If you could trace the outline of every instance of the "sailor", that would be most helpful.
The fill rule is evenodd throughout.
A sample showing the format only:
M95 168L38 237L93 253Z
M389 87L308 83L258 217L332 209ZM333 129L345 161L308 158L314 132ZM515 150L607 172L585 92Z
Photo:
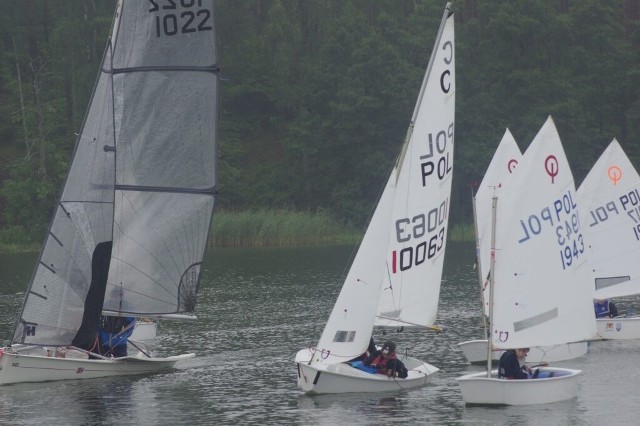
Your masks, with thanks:
M608 299L595 299L594 304L595 314L596 318L613 318L618 316L618 312L615 304Z
M408 371L402 362L397 358L395 353L396 347L395 343L392 341L386 341L379 352L371 354L362 364L376 368L378 374L385 374L389 377L393 377L406 378L408 375Z
M524 364L525 359L529 351L529 348L520 348L518 349L505 351L500 358L499 363L499 368L498 370L499 378L512 379L527 379L532 372L530 368Z
M98 330L98 333L101 355L110 356L117 358L127 356L127 347L128 339L133 332L135 325L135 317L103 316L102 315Z

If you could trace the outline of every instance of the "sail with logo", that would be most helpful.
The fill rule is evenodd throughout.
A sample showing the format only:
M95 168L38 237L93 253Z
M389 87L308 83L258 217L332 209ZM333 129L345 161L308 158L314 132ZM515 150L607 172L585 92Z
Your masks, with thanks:
M491 221L491 201L494 196L499 196L502 187L509 184L510 177L515 170L522 155L511 132L507 129L501 140L473 199L476 221L477 254L476 265L480 290L480 294L483 310L483 323L485 327L485 337L488 333L486 329L486 316L488 316L490 281L489 277ZM531 347L527 357L528 362L553 362L576 358L587 353L588 349L588 342L572 342L541 347L535 346ZM494 350L488 353L488 342L486 338L461 342L458 346L462 351L468 361L473 364L486 364L488 355L494 361L498 361L504 351Z
M436 315L448 223L448 213L453 159L455 96L455 66L454 17L450 2L446 7L405 140L322 334L316 346L300 350L296 356L299 388L309 393L377 392L424 386L437 368L404 353L397 356L409 370L406 378L391 377L357 368L353 362L368 350L375 323L385 326L432 326Z
M489 314L490 349L507 350L537 346L547 346L589 340L595 331L595 321L591 299L594 292L584 284L589 281L590 271L588 250L580 219L573 177L553 120L549 117L534 139L511 176L492 201L492 223ZM491 370L489 361L486 372L469 374L456 379L461 389L463 400L467 404L512 405L544 404L577 397L580 370L541 366L533 376L526 380L513 380Z
M160 7L157 3L132 0L120 0L117 5L112 28L89 107L75 147L69 172L20 312L10 346L5 347L1 359L0 383L89 378L151 372L172 367L181 360L193 357L193 353L158 358L142 347L133 355L118 357L100 352L97 334L103 311L112 317L193 317L206 240L211 221L216 191L216 161L218 74L212 1L176 2Z
M578 189L577 193L581 209L581 219L588 237L596 299L606 299L640 294L640 263L638 259L640 252L640 176L618 142L615 138L601 155ZM640 318L630 305L628 309L615 318L598 318L596 322L598 331L598 338L622 340L640 338Z

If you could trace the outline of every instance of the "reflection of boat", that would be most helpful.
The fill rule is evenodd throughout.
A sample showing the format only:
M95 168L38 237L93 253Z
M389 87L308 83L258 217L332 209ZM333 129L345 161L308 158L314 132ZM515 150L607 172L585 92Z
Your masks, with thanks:
M573 179L561 142L550 117L532 142L512 176L492 202L492 223L489 312L492 348L504 350L537 346L550 346L589 339L595 333L595 320L591 301L592 293L584 284L589 275L587 253L579 221ZM577 397L579 369L540 367L536 378L525 380L502 379L488 366L487 371L457 378L465 404L516 405L549 403Z
M589 243L591 260L594 276L595 298L602 299L627 296L640 294L640 214L640 176L615 138L604 151L580 186L577 192L586 236ZM596 319L598 337L605 339L633 339L640 338L640 317L628 309L625 317Z
M509 130L507 129L496 150L473 200L476 223L477 249L477 269L481 303L483 310L483 323L485 332L487 336L485 317L488 313L488 301L489 279L487 274L489 265L491 222L491 200L493 196L498 196L503 183L507 182L511 174L522 157L519 147ZM586 354L588 350L588 342L577 342L554 345L547 347L531 347L527 357L527 362L552 362L570 359ZM457 345L462 351L469 362L473 364L486 364L488 354L487 339L477 339L463 342ZM498 361L503 351L494 349L491 353L492 362Z
M437 368L412 357L397 355L409 370L407 378L390 378L385 375L368 373L354 367L348 362L364 353L367 349L376 319L380 295L390 275L399 300L410 302L388 312L384 310L379 319L397 324L427 327L435 320L445 244L453 160L453 140L455 95L454 19L450 3L446 8L405 141L334 307L316 347L300 350L296 356L299 387L309 393L371 392L413 388L425 385ZM419 280L423 287L428 287L431 298L424 302L425 295L416 292L417 285L412 280ZM437 273L429 272L433 267Z
M90 105L77 141L68 175L14 329L11 344L0 351L0 384L100 377L153 372L173 367L178 361L193 357L193 353L157 358L143 349L134 355L112 358L97 350L96 335L101 314L124 317L193 317L204 249L212 214L216 189L215 151L217 120L217 71L212 1L182 2L171 8L161 8L147 2L121 0L116 7L114 22ZM179 21L182 33L166 24Z

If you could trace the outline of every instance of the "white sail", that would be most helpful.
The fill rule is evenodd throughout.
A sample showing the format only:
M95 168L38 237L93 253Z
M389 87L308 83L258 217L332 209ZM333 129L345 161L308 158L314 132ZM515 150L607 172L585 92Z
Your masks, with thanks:
M103 308L123 314L188 313L193 311L203 253L212 215L216 188L217 71L212 1L182 2L160 6L153 2L122 0L118 3L113 26L94 91L74 152L69 172L15 328L13 342L55 346L68 345L88 347L95 341L96 326Z
M327 364L340 363L351 359L365 352L371 338L382 277L385 273L385 251L380 247L386 247L388 240L388 224L391 217L393 199L392 196L395 179L392 173L368 227L359 249L355 257L317 346L319 358L314 358Z
M595 294L596 299L630 295L640 293L640 217L640 177L618 142L614 139L604 151L580 186L577 192L581 215L581 222L589 244L591 263L593 269Z
M455 95L454 74L453 15L448 4L440 29L407 136L336 302L312 357L311 362L326 364L342 363L364 353L368 346L379 307L378 302L383 286L387 288L390 275L394 284L398 283L396 302L403 300L410 315L401 319L425 325L431 324L435 320L446 237L453 154L454 100ZM402 287L402 277L406 284L418 277L421 290L414 282Z
M592 302L592 292L585 285L589 278L588 250L579 217L573 177L554 123L549 117L523 156L518 166L500 193L497 210L495 267L493 306L492 341L494 348L503 349L537 346L547 346L588 339L594 335L596 330Z
M386 267L382 292L379 299L377 326L430 326L434 324L437 312L448 226L454 150L455 74L454 23L453 16L449 16L438 35L404 146L396 167L397 177L393 199L393 214L387 231L390 235L386 253Z
M478 276L483 278L484 310L488 316L488 278L490 254L491 234L491 208L493 196L498 196L500 189L515 169L522 156L521 152L511 132L506 129L475 195L477 236L478 240L477 247L477 260Z

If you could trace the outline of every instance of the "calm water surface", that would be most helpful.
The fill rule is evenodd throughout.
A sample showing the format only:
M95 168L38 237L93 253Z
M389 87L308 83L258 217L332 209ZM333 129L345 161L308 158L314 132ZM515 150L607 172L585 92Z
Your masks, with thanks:
M298 350L317 341L341 286L341 280L352 254L352 247L253 249L222 249L210 251L206 260L198 307L198 322L164 321L160 325L157 349L163 354L194 351L198 357L178 364L176 369L158 375L0 386L0 425L61 424L262 424L479 424L564 425L638 424L640 410L640 368L640 341L592 343L588 356L556 364L583 370L580 396L575 400L543 406L490 408L482 407L465 408L454 378L468 372L482 370L466 363L456 343L481 336L482 330L473 262L474 250L472 244L454 244L448 247L438 320L445 330L440 334L418 331L374 335L378 341L393 337L400 349L411 348L409 353L443 369L431 384L421 389L378 394L305 396L296 387L296 370L293 360ZM0 255L0 338L8 339L36 258L33 254L23 255Z

